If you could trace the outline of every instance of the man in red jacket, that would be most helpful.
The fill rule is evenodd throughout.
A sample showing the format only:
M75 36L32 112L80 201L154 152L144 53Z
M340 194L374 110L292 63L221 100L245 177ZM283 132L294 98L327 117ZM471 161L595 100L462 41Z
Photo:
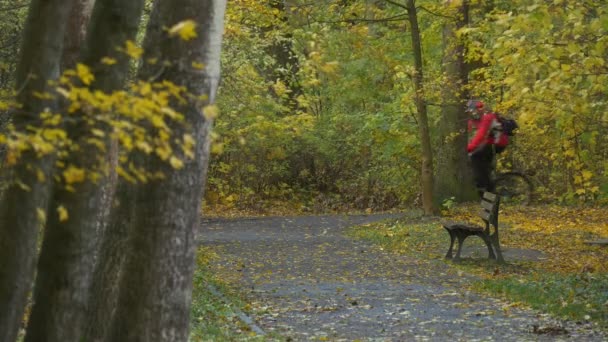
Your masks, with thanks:
M474 181L481 195L485 191L495 192L494 183L491 176L494 164L495 154L505 148L508 143L508 136L502 133L502 126L496 114L486 109L483 101L473 100L469 100L467 104L467 112L470 116L468 123L469 132L473 133L471 138L467 146L467 151L471 160L473 171Z

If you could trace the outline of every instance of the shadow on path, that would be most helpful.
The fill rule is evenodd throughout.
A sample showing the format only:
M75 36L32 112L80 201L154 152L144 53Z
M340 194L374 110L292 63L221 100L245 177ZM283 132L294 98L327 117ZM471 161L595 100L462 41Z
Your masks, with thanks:
M474 279L457 271L440 261L424 261L413 257L387 253L368 243L351 239L343 235L346 227L403 216L395 214L379 215L284 217L203 221L201 243L215 250L221 257L212 264L212 270L244 293L255 310L254 319L263 330L278 332L285 340L378 341L548 341L565 340L604 341L606 337L593 330L591 326L559 321L533 311L522 309L499 300L464 291L463 284ZM553 332L549 334L533 334L534 326L542 328L535 331Z

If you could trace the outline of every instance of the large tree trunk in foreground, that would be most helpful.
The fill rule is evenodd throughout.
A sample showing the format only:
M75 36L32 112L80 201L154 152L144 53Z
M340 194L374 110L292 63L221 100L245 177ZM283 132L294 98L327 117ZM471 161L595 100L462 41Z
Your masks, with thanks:
M422 151L421 174L422 202L425 215L431 215L435 213L435 207L433 201L433 186L434 182L433 175L433 156L428 121L427 108L424 87L424 82L422 49L420 32L418 24L417 10L415 4L415 0L407 0L407 7L415 64L414 86L415 90L415 102L417 110L418 125Z
M442 201L454 197L459 201L476 199L477 193L472 181L466 152L467 136L467 118L464 108L467 95L463 90L469 76L464 58L464 47L456 35L456 31L468 23L468 2L463 0L461 4L450 4L453 2L448 0L448 6L456 6L454 12L457 17L456 22L446 22L444 29L444 59L443 64L447 80L443 87L443 96L442 119L439 126L439 135L441 139L437 159L435 191L435 201Z
M10 183L0 197L0 341L14 341L22 320L33 277L37 254L36 245L39 229L42 224L39 213L43 213L47 205L51 165L50 157L39 158L34 153L26 152L20 158L15 166L2 170ZM17 99L22 106L14 115L13 121L17 130L23 130L26 125L35 125L35 118L45 109L56 110L56 100L44 100L34 94L38 93L53 92L46 81L59 77L60 63L65 26L72 2L71 0L33 0L30 5L16 77ZM42 177L47 181L39 181Z
M187 341L189 333L189 321L196 242L195 233L198 225L209 154L209 135L212 121L203 117L202 108L214 102L220 74L219 62L225 5L225 0L158 0L155 4L146 36L144 47L147 55L145 59L153 58L170 63L156 80L169 81L186 88L191 95L186 103L178 103L175 108L185 116L185 126L182 122L172 126L172 133L176 138L190 132L196 141L193 159L187 159L183 168L174 171L166 162L150 156L146 168L151 171L160 170L167 176L163 181L150 181L139 188L134 227L122 279L118 306L115 314L112 341ZM188 19L193 20L199 25L197 29L198 37L187 42L176 37L167 38L165 29ZM146 65L141 74L142 78L148 79L158 74L158 66ZM194 62L201 63L205 66L202 71L192 67Z
M66 33L64 37L64 44L63 55L61 64L63 70L74 67L81 56L81 48L85 39L87 28L95 0L73 0L74 2L70 15L68 19Z
M35 302L25 341L77 341L82 340L90 286L97 253L99 232L98 221L99 212L104 210L103 196L105 180L103 177L95 182L89 179L73 185L77 191L68 191L62 183L55 188L49 212L49 219L42 248L35 291ZM108 93L122 88L127 78L130 60L127 55L117 50L128 40L133 40L137 32L144 2L143 0L97 0L92 16L83 56L82 62L94 70L95 80L91 87ZM78 152L72 154L64 161L66 165L74 165L83 169L99 171L105 161L104 154L108 152L109 142L105 137L105 150L99 150L97 146L87 143L86 140L92 137L90 130L94 128L108 130L107 127L89 127L83 117L77 122L67 126L68 134L81 148ZM54 209L61 205L67 209L69 216L68 221L62 222ZM118 61L115 65L107 66L100 63L102 57L111 57Z

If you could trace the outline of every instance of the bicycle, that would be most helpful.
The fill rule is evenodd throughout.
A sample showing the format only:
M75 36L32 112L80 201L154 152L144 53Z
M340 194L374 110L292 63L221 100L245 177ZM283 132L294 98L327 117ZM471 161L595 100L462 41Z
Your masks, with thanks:
M533 189L533 184L529 177L524 173L516 171L509 171L507 172L498 173L495 178L495 188L497 193L500 197L502 203L509 204L529 205L532 199Z

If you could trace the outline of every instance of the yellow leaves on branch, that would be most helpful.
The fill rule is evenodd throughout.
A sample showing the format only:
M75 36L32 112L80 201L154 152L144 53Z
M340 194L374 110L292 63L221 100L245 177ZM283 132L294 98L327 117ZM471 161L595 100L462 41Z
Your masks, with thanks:
M128 89L108 93L88 88L96 80L93 71L85 64L77 64L73 69L67 70L54 85L56 93L49 92L39 95L48 98L62 97L67 103L67 110L63 113L44 111L38 114L38 119L24 130L17 130L9 124L6 134L0 134L0 143L6 147L5 165L16 165L25 151L34 151L38 156L57 155L56 174L51 178L63 183L68 191L77 191L76 185L86 180L95 181L108 169L108 161L103 158L110 140L116 141L120 146L119 164L117 170L121 177L133 182L146 181L153 178L160 179L164 176L158 173L148 173L132 164L129 158L131 152L135 150L149 155L153 154L175 169L183 168L187 159L196 157L194 151L196 142L184 120L184 115L175 109L174 104L183 106L189 103L203 103L209 99L188 93L186 88L167 81L156 83L140 81L132 83ZM71 153L79 153L84 145L96 148L99 154L90 165L79 167L65 162ZM191 38L195 26L193 22L184 22L173 28L173 33L187 39ZM129 41L120 49L133 58L141 58L142 50L133 42ZM201 109L205 119L212 120L218 116L220 110L214 105L208 105ZM69 135L65 127L74 123L82 127L77 140ZM8 109L16 107L14 103L2 101L0 107ZM112 58L102 58L102 64L112 65L117 62ZM38 181L49 181L44 174L38 172ZM192 67L205 68L201 62ZM180 136L174 136L175 131L181 131Z
M168 29L169 34L171 37L178 36L184 41L188 41L193 39L197 37L196 29L197 25L193 20L187 20L179 22L172 27Z

